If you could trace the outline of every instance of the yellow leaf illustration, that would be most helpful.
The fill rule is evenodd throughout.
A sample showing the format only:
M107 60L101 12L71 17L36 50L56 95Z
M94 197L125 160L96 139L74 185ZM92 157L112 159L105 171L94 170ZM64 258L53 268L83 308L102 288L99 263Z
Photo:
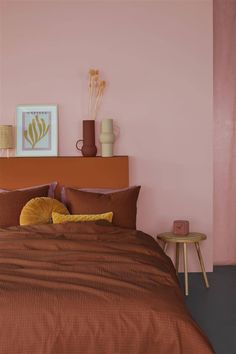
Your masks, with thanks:
M38 141L39 137L37 132L35 119L32 119L32 124L33 130L35 141L36 143Z
M26 129L24 132L24 137L32 146L32 144L29 138L28 139L28 134Z
M28 129L24 131L23 135L24 135L25 140L27 140L33 149L35 148L36 144L40 141L48 134L50 126L50 124L47 125L47 127L45 121L42 117L39 121L39 119L37 115L32 119L28 126Z
M39 135L41 139L42 133L42 126L39 120L38 115L36 115L36 120L39 132Z
M46 129L46 125L45 122L43 118L41 118L42 125L43 133L43 135Z
M32 142L32 148L34 144L34 138L32 124L31 122L28 127L29 136Z

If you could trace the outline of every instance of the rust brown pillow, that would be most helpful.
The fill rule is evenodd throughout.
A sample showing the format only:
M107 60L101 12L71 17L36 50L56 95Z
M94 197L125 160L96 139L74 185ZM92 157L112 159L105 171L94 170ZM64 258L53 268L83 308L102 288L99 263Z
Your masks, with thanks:
M65 188L65 192L67 207L71 214L99 214L108 212L113 211L113 220L112 222L114 225L126 228L136 229L137 200L141 186L137 186L121 191L107 194L87 192L71 188Z
M37 188L28 189L24 190L19 190L4 192L0 193L0 227L14 226L19 225L19 219L21 211L24 206L30 199L38 197L47 197L48 195L49 185L45 185Z

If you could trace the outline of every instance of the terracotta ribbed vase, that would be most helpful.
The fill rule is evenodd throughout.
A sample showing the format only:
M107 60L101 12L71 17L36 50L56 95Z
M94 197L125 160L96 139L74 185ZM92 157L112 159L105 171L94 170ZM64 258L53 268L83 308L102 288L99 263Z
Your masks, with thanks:
M83 156L89 157L96 156L97 152L97 148L95 144L95 121L93 120L83 120L83 139L78 140L76 143L76 148L80 151L81 151ZM82 141L83 143L82 148L79 147L79 145Z

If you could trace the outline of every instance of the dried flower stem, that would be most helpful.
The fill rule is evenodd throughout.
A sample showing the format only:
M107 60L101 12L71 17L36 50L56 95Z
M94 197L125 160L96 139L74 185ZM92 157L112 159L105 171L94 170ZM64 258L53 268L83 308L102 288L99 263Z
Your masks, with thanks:
M88 116L95 120L98 112L99 107L101 103L102 98L106 83L104 80L102 81L99 80L99 71L95 69L90 69L89 72L89 79L88 83L89 95L88 112Z
M93 84L94 75L96 75L97 71L93 69L90 69L89 72L89 81L88 85L89 91L89 97L88 112L88 116L92 115L91 114L92 106L93 92L93 88L94 82Z
M97 119L96 118L98 111L98 110L100 106L103 94L106 84L106 82L104 81L100 81L98 85L96 99L94 107L94 112L93 119Z

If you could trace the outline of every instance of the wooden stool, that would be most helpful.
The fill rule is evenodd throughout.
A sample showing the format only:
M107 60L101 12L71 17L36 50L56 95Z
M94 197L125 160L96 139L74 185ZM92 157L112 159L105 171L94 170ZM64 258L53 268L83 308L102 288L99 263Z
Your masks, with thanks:
M173 233L169 232L165 232L158 235L157 238L163 241L164 244L163 247L164 252L166 252L168 244L171 243L175 243L176 245L176 257L175 261L176 261L175 265L176 269L176 274L178 274L179 262L179 248L180 244L183 244L184 267L185 279L185 295L189 295L188 278L188 269L187 248L187 244L190 243L194 243L195 245L203 276L205 284L206 287L209 288L209 284L205 270L203 259L200 248L200 246L199 242L206 239L207 237L205 234L192 232L187 235L177 235Z

